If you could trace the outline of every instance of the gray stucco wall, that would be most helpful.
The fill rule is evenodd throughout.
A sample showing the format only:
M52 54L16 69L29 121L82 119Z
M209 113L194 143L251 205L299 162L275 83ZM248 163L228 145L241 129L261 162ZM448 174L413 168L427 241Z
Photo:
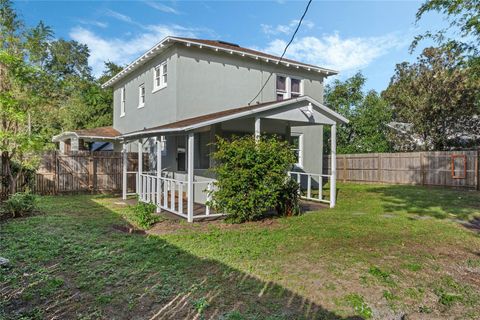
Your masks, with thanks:
M261 94L256 100L260 102L274 101L276 97L275 87L276 73L303 79L303 93L323 103L323 74L308 72L304 70L275 65L258 60L213 51L209 49L174 45L114 85L114 128L123 133L149 128L192 117L247 105L260 89L271 73L273 73ZM292 131L304 133L304 164L303 171L321 173L323 129L320 125L313 127L293 127ZM153 93L153 68L166 60L168 69L168 82L167 87ZM163 159L163 166L176 171L176 140L181 137L167 137L167 155ZM125 116L120 117L120 89L125 86L126 90L126 99ZM139 96L139 87L142 83L146 86L146 101L144 108L138 108ZM285 128L276 128L269 125L269 131L283 133ZM136 143L128 147L132 151L137 151ZM253 130L253 123L247 123L249 127Z

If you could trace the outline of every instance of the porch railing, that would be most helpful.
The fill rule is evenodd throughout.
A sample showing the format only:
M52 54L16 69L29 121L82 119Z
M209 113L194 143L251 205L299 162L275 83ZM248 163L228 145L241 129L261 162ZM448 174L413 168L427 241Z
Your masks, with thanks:
M184 180L167 177L159 177L155 174L145 173L140 174L136 173L136 188L139 201L147 203L152 203L156 205L159 210L165 210L191 221L198 219L222 216L223 213L214 212L210 206L211 196L215 180L194 181L192 185L193 191L193 198L188 200L188 182ZM329 175L290 171L287 175L295 180L300 186L300 192L301 198L312 201L330 203L330 188L323 188L330 183L332 177ZM192 212L188 212L188 201L192 201Z
M309 173L293 171L291 171L287 174L300 185L300 194L301 198L312 201L322 202L326 203L330 203L330 189L324 190L324 186L330 183L332 176L330 175Z
M161 177L151 174L137 174L138 179L137 184L137 192L140 202L153 203L160 209L165 210L182 217L188 219L188 195L188 181L165 177ZM213 189L214 180L207 180L205 181L194 181L192 187L194 188L193 193L192 206L193 210L191 219L198 219L210 217L217 217L223 214L213 213L208 201L211 200L209 191Z

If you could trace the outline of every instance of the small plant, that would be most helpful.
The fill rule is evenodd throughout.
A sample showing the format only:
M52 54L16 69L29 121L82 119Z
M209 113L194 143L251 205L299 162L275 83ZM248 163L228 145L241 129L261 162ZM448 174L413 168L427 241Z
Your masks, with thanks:
M148 229L159 219L154 214L155 208L156 210L156 205L152 203L146 203L138 201L136 205L133 208L133 213L136 224L140 227L144 229Z
M299 200L300 198L299 189L300 187L298 183L292 179L287 179L285 183L282 187L278 195L277 214L285 216L289 216L298 215L300 212Z
M360 317L367 319L371 318L373 314L372 310L367 304L364 300L363 296L362 296L358 294L350 294L345 297L345 299Z
M370 274L378 279L382 282L388 285L393 286L395 285L395 283L391 276L388 272L384 271L379 268L375 266L369 269L369 274Z
M209 306L210 305L206 298L203 297L195 301L193 301L193 305L195 309L199 314L203 314L203 313Z
M6 218L10 218L23 217L31 214L37 210L36 196L30 192L22 192L16 193L10 196L3 204L1 209L0 216L4 216Z

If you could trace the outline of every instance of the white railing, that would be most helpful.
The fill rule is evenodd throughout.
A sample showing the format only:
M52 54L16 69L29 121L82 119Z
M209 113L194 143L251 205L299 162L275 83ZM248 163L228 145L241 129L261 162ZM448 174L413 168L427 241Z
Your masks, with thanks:
M153 203L160 209L165 210L187 219L190 213L192 215L191 219L221 216L221 214L211 213L211 209L208 204L211 199L210 192L213 188L215 180L201 181L194 181L193 186L192 213L188 212L188 185L188 181L164 177L158 177L155 175L142 173L144 174L137 175L137 194L140 202ZM195 216L193 211L198 211ZM205 211L202 213L202 208Z
M147 203L153 203L161 210L165 210L191 221L203 218L218 217L225 214L213 212L210 205L211 197L211 192L214 187L215 180L194 181L192 185L193 191L190 193L193 195L192 199L188 199L188 182L184 180L165 177L159 177L154 174L144 173L140 174L136 173L136 188L139 201ZM330 191L328 195L324 193L323 188L324 184L331 182L332 176L328 175L289 171L288 176L295 180L300 186L300 195L302 199L327 203L331 203ZM191 200L191 212L188 212L188 204Z
M327 198L323 191L323 184L331 181L331 175L318 174L301 172L291 171L287 174L300 185L300 194L301 198L308 200L322 202L326 203L330 203L330 193ZM316 183L316 188L314 187Z

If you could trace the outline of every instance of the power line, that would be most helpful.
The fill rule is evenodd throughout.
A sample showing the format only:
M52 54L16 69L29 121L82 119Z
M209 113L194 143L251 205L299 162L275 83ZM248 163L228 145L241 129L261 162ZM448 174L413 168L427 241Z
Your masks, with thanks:
M280 58L277 63L277 65L281 63L286 52L289 47L293 41L300 27L312 1L313 0L309 0L305 9L292 36L290 40L287 44ZM272 72L264 83L260 90L259 91L256 95L248 104L249 105L260 95L265 87L272 76L274 72Z

